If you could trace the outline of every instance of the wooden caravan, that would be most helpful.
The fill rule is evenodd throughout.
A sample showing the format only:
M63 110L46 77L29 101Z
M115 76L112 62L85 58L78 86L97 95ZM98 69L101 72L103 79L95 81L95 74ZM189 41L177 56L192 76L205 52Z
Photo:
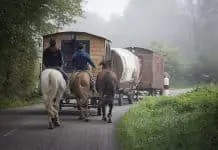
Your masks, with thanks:
M66 73L70 74L73 72L72 63L72 57L74 52L75 52L78 45L80 43L84 44L85 46L86 51L89 53L97 68L97 69L92 70L94 76L97 76L97 74L102 68L98 64L104 59L110 59L111 55L110 47L111 41L101 36L100 36L85 32L72 31L68 32L59 32L43 36L43 47L44 51L49 45L49 42L51 38L56 40L56 44L58 48L62 51L64 59L64 68L63 68ZM75 98L73 97L63 96L63 98L60 103L60 109L64 106L68 106L77 107L77 103L70 103L70 101ZM98 106L98 97L93 97L89 106L90 107L100 108ZM98 113L99 113L99 109L98 108Z
M127 47L126 49L130 50L132 52L137 56L140 58L141 66L141 77L142 77L139 85L138 86L139 90L149 90L151 89L155 91L157 90L161 90L163 89L164 71L164 57L148 49L136 47Z
M102 70L101 69L98 65L102 60L106 58L110 58L111 53L110 50L110 45L111 41L101 36L100 36L85 32L72 31L68 32L59 32L43 36L43 49L45 49L49 46L49 42L51 38L55 39L57 47L61 49L62 52L64 57L64 69L67 73L71 73L73 71L72 69L72 65L71 60L72 62L72 56L75 51L77 47L78 43L83 43L85 46L86 50L90 55L96 65L97 69L95 73L93 69L93 72L94 76L97 75L98 71Z

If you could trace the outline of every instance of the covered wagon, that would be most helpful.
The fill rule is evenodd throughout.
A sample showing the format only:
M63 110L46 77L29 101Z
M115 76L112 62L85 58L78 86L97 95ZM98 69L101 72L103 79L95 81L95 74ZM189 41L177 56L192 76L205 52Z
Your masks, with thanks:
M134 98L136 87L140 80L140 69L141 67L139 58L131 52L129 50L121 48L112 48L111 51L112 66L112 70L116 73L119 81L119 105L122 105L122 101L123 95L126 95L128 97L129 103L133 103L132 102Z

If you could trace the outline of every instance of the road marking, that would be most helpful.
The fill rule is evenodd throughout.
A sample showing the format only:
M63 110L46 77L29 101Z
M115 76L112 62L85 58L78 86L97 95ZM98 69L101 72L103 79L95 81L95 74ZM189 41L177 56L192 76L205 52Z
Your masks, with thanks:
M0 135L4 133L4 130L1 130L0 133Z
M18 129L15 129L17 128L13 129L3 135L5 137L12 134L13 133Z
M0 135L4 136L2 135L7 132L8 131L10 131L8 129L4 129L0 131Z

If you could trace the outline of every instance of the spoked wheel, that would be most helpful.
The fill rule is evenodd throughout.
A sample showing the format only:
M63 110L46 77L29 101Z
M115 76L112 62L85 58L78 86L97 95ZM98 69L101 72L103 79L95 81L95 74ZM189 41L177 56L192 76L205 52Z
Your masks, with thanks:
M59 111L62 111L62 107L63 101L65 99L61 99L59 105Z
M134 97L131 91L130 93L128 93L127 97L128 95L128 100L129 104L132 104L133 103L133 99Z
M118 105L121 106L123 105L123 94L119 94L118 101Z

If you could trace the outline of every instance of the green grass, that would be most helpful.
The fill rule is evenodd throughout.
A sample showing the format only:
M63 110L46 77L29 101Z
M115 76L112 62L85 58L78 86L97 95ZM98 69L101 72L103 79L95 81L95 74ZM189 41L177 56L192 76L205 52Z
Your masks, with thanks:
M15 108L19 107L28 106L40 103L41 101L42 103L42 98L38 95L31 95L33 96L25 97L13 97L7 98L3 97L5 98L1 97L0 100L0 110L10 108Z
M171 84L170 87L172 89L178 89L191 88L195 88L199 86L204 86L199 84L192 85L194 84L181 83L179 84Z
M218 88L214 87L205 87L186 94L174 97L166 97L154 98L150 97L148 100L140 102L131 108L124 116L119 124L117 128L117 132L121 150L218 150Z

